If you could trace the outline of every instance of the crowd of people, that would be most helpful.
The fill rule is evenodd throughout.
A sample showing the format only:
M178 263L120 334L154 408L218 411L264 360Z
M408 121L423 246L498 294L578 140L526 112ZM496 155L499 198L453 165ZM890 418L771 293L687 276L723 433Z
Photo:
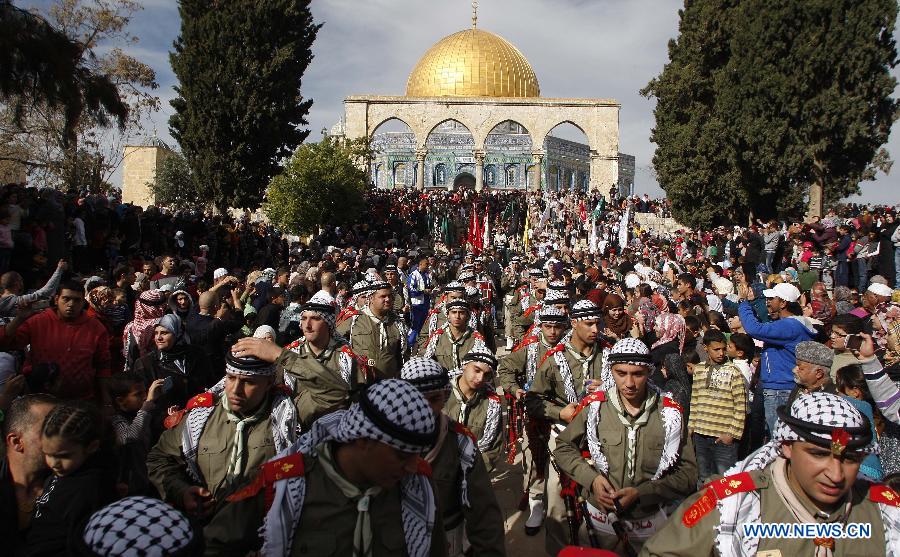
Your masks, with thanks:
M370 191L365 214L352 224L325 225L308 237L289 236L258 220L130 206L110 197L10 186L0 193L0 417L4 440L0 474L0 529L11 555L506 555L504 516L491 485L500 471L521 471L524 534L544 536L547 554L556 555L567 546L593 547L627 555L751 555L772 550L820 555L891 554L900 546L900 358L900 224L897 207L840 206L818 219L670 232L642 228L634 213L668 214L666 200L575 192ZM827 535L779 539L745 530L743 524L779 523L870 524L870 536L852 540L832 528Z

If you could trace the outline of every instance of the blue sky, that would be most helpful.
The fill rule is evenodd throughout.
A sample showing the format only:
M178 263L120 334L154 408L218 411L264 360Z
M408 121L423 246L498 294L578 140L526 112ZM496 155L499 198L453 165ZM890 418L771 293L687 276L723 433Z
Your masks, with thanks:
M660 72L667 59L667 42L676 36L681 0L480 0L478 27L495 33L515 44L532 64L540 83L543 97L616 98L620 103L620 151L636 156L636 192L662 195L650 168L654 145L648 140L653 123L653 101L641 97L637 91ZM318 141L322 127L331 127L343 114L342 98L355 94L404 95L408 73L426 50L443 37L470 26L471 2L466 0L312 0L315 21L324 23L314 47L315 58L303 79L302 95L314 101L309 117L310 140ZM174 145L168 131L169 104L176 81L169 65L168 53L180 29L176 0L139 0L145 8L134 17L130 30L141 42L125 49L156 69L163 109L152 117L146 126L148 137L155 131L164 141ZM862 202L894 203L900 200L900 163L892 174L863 184ZM900 157L900 132L894 131L887 146L894 158ZM119 173L112 178L115 185L121 185Z

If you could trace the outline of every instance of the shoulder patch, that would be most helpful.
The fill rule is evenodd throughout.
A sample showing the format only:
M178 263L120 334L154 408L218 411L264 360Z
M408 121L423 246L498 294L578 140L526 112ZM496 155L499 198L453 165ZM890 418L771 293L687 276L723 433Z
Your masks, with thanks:
M171 414L167 415L163 422L164 427L167 429L172 429L178 425L182 420L185 413L184 409L175 412Z
M477 339L483 341L485 340L483 335L479 332L478 331L474 331L472 336Z
M477 439L473 433L461 423L453 421L454 432L458 434L464 435L470 438L473 442L477 443Z
M518 351L518 350L536 342L540 339L536 336L532 335L530 336L526 336L519 344L514 347L513 352Z
M597 390L584 397L581 401L576 408L575 413L576 417L584 408L595 402L599 402L602 403L606 401L606 395L604 391Z
M683 414L684 412L683 407L678 403L672 399L668 397L663 397L663 407L674 408Z
M541 305L542 304L537 304L529 306L525 311L524 310L523 316L527 316L526 317L530 315L539 309L540 309Z
M694 526L716 506L717 498L712 488L707 488L696 502L686 509L682 517L682 522L686 527L690 528Z
M254 496L265 488L266 510L271 506L274 493L274 483L280 480L303 476L305 472L303 454L298 452L263 464L253 481L249 484L226 498L228 502L240 501Z
M900 494L899 494L889 486L882 484L871 484L869 491L869 499L874 502L896 507L900 507Z
M302 342L298 339L284 346L284 350L285 349L294 351L293 350L300 347L301 343Z
M487 398L495 402L499 403L502 401L501 400L500 396L495 393L497 392L491 392L487 394Z
M189 411L195 408L202 407L212 407L215 403L215 398L213 394L209 392L205 392L197 395L190 399L186 404L185 411Z
M565 348L564 344L560 343L546 352L541 359L539 366L543 364L546 360L554 354L563 351Z
M417 475L422 475L426 476L430 478L432 475L432 469L431 465L428 461L423 458L419 457L417 463Z
M709 483L708 487L713 490L718 499L723 499L735 494L755 490L757 487L749 473L743 472L731 476L727 476Z

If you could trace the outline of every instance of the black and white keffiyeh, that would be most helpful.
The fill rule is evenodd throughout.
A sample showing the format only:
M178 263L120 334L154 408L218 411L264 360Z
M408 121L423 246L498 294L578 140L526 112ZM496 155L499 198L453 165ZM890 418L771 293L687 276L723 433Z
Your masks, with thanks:
M401 379L408 382L418 389L421 393L442 392L448 392L450 388L450 384L448 372L436 361L432 359L421 357L413 357L402 366L400 374Z
M804 441L838 450L851 450L866 454L879 454L880 449L876 440L872 438L869 421L851 404L841 396L822 392L801 394L793 403L790 408L782 407L778 409L779 418L776 423L772 440L725 472L726 476L762 469L774 464L779 458L783 458L781 449L783 442ZM744 537L740 524L748 522L759 522L761 517L761 505L759 493L754 490L719 499L716 504L721 517L716 529L716 545L719 553L724 557L749 557L756 554L759 539ZM900 508L878 503L885 529L886 555L897 556L900 548ZM843 447L831 447L837 437Z
M576 302L570 311L569 316L572 321L589 320L601 319L601 310L596 304L587 299Z
M87 522L83 531L81 540L88 551L95 555L105 557L173 557L190 554L197 545L198 541L189 521L181 512L160 500L142 496L130 496L113 503L93 513Z
M414 357L405 363L401 369L401 379L410 383L422 393L427 394L436 392L449 393L451 389L449 372L434 360L421 357ZM474 465L476 453L474 440L460 428L453 427L456 436L457 448L460 460L460 478L461 502L465 507L470 507L467 487L467 478L469 473ZM442 422L437 427L446 428L449 417L441 413ZM433 448L428 454L437 451ZM457 427L458 423L454 421L453 425Z
M565 289L565 285L562 285L562 289L553 287L556 283L552 283L548 288L546 295L543 301L544 306L561 305L570 305L570 299L568 291Z
M446 293L454 292L458 293L465 294L466 290L465 286L462 282L456 281L451 281L444 287L443 291L446 295Z
M316 456L318 447L327 442L349 443L358 439L370 439L384 443L402 452L419 454L427 450L435 440L436 422L433 411L417 389L405 381L398 379L387 379L374 384L360 394L360 400L347 410L340 410L324 416L315 422L310 431L302 436L293 445L276 455L275 460L298 452L310 456ZM306 491L306 480L304 476L298 476L275 482L273 503L267 514L262 528L263 544L261 554L270 557L286 557L291 554L295 531L301 515ZM407 551L411 557L424 557L430 553L431 534L434 526L435 500L430 481L425 475L410 475L401 480L401 515Z
M226 356L226 364L225 369L228 374L247 376L274 376L276 366L272 363L267 362L252 356L246 357L240 356L236 353L230 351Z
M307 303L302 306L301 313L309 312L317 315L327 323L331 332L334 333L336 318L336 308L334 298L328 293L323 291L319 291L311 297Z

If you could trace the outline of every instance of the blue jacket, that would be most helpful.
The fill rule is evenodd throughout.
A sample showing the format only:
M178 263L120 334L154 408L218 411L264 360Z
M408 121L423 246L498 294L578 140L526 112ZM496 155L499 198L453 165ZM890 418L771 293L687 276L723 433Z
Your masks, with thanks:
M796 365L795 352L796 345L803 341L813 340L816 335L815 329L803 318L784 318L762 324L757 318L750 304L746 301L739 304L738 313L742 326L751 337L764 343L760 363L760 381L764 389L791 390L796 386L794 379L793 369Z

